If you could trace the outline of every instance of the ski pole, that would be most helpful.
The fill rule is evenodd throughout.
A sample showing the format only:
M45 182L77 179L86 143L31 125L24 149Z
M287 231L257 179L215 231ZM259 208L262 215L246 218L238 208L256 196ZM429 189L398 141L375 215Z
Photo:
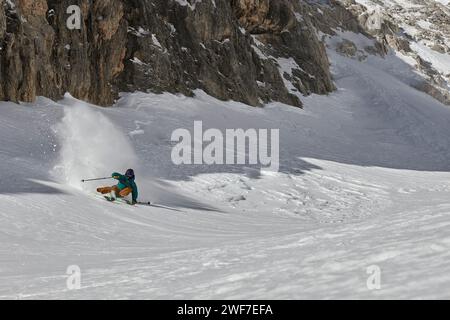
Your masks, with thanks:
M85 182L95 181L106 180L112 179L112 177L107 177L103 178L99 178L91 179L85 179L80 181L84 183Z

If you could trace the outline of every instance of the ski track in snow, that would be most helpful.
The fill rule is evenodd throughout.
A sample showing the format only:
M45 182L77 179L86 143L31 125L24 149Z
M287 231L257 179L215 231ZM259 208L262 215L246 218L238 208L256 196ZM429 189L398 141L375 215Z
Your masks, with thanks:
M57 104L41 97L35 104L0 103L0 164L3 176L0 183L0 298L34 299L38 298L103 299L107 298L182 299L413 298L449 298L450 224L450 141L450 109L405 84L404 66L391 55L384 61L374 57L363 63L331 54L338 91L328 96L304 97L305 109L301 110L274 103L263 109L251 108L238 103L218 101L199 91L194 99L175 95L125 94L114 109L104 109L82 106L69 96ZM256 168L232 166L174 166L170 161L172 131L177 128L192 129L194 120L203 120L206 128L281 128L281 168L278 174L260 174ZM177 211L151 207L131 207L106 202L91 194L98 183L81 187L72 184L74 177L84 178L85 174L104 176L125 166L126 158L115 159L113 154L131 146L135 153L141 198L181 210ZM66 288L66 268L77 264L82 270L82 289L71 291ZM382 269L382 290L368 291L366 269L373 264ZM89 113L102 113L101 122L109 129L111 140L107 141L96 116L81 116L74 107ZM91 162L96 163L94 172L82 173ZM72 179L60 179L61 174Z

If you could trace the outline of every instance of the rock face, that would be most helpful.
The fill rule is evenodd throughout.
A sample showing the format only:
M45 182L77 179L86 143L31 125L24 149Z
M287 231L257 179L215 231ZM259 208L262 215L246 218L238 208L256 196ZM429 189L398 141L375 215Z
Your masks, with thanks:
M326 94L334 89L329 72L329 64L325 49L317 36L317 30L310 18L317 9L313 6L301 1L281 0L276 1L264 0L231 0L233 9L240 23L254 38L260 50L264 55L263 59L276 60L290 58L294 68L289 72L282 66L283 76L288 79L297 90L305 95L312 93Z
M37 95L40 95L56 99L68 91L78 98L104 105L112 103L114 99L114 93L111 82L123 68L123 59L125 52L123 45L127 37L127 26L124 20L122 25L123 7L121 1L107 0L91 5L85 0L79 3L82 13L82 30L71 30L67 28L66 21L69 16L66 12L72 1L21 0L15 2L9 1L3 4L3 13L7 19L6 29L2 39L0 84L0 99L16 101L33 101Z
M415 61L415 68L424 77L424 82L414 87L427 93L445 104L450 105L450 70L436 61L441 60L447 60L450 53L450 6L441 1L435 0L414 0L412 5L401 5L400 2L385 0L336 0L336 3L352 14L357 20L360 32L367 33L378 41L382 52L387 53L390 48L409 58L409 60ZM349 28L344 29L355 31Z
M100 1L78 0L0 0L0 100L31 101L40 95L58 100L66 91L78 98L104 106L111 105L121 91L179 92L191 95L195 89L201 89L220 99L230 99L256 106L268 101L278 101L301 107L299 96L313 93L326 94L334 89L329 70L329 64L324 45L319 41L311 15L312 5L296 0L152 0L104 0ZM72 4L81 8L81 26L80 30L68 28L67 21L73 12L67 10Z
M3 46L4 44L2 40L4 37L5 32L6 28L6 17L4 12L2 9L4 5L4 0L0 0L0 50L3 50ZM2 60L1 58L0 63L0 98L5 96L4 95L2 83L2 74L4 73L2 69L3 65Z
M323 0L317 1L287 0L0 0L0 100L32 101L39 95L58 100L66 91L78 98L104 106L112 105L120 92L141 91L184 93L191 96L197 88L220 99L240 101L255 106L274 100L301 107L300 97L313 93L326 94L334 90L326 51L319 35L335 35L338 29L363 34L375 40L374 45L359 50L351 41L343 41L336 47L339 54L363 60L370 54L385 55L391 48L415 60L417 70L424 75L425 81L417 87L445 103L450 104L450 73L431 64L420 52L429 49L444 56L450 54L450 9L435 0L415 0L415 7L402 7L388 0ZM74 12L73 4L80 9L80 29L69 28L67 22Z
M252 48L252 40L249 35L241 31L228 1L205 1L182 5L175 1L162 1L153 4L141 1L130 2L127 13L127 20L133 22L130 26L131 33L127 44L126 69L118 83L127 86L124 90L145 90L149 88L160 91L174 91L189 94L196 88L204 89L208 93L221 99L231 99L257 105L262 101L267 101L271 98L290 104L299 105L298 99L286 90L274 64L267 66L261 61ZM257 80L268 84L264 90L259 88Z

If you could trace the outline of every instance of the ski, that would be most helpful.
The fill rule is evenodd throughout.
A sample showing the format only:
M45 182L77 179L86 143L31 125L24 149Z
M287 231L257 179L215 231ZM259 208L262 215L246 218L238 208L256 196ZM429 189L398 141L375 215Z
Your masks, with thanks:
M183 211L176 208L171 207L163 205L150 202L138 202L137 204L139 205L155 207L155 208L159 208L169 210L180 212L184 212Z
M182 210L172 207L159 204L155 203L148 201L150 202L148 202L141 201L136 203L137 206L145 206L152 207L169 210L179 212L183 212ZM109 202L120 204L125 204L132 205L131 201L119 198L113 198L110 196L103 196L102 198L108 201Z
M108 196L104 196L104 200L105 199L109 202L114 202L117 200L113 198Z
M117 198L113 198L109 196L103 196L103 199L107 200L109 202L119 204L127 204L131 205L131 202L123 199Z

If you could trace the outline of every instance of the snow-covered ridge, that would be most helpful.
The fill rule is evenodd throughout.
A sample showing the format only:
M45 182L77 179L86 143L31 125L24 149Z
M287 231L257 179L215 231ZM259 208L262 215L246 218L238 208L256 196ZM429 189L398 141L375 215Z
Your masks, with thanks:
M358 16L359 21L363 21L362 26L367 32L376 37L380 43L395 50L400 58L415 68L421 74L428 84L420 86L421 90L427 92L446 104L450 104L450 8L447 1L421 0L410 1L396 0L357 0L353 1L339 1ZM356 2L360 7L355 6Z

